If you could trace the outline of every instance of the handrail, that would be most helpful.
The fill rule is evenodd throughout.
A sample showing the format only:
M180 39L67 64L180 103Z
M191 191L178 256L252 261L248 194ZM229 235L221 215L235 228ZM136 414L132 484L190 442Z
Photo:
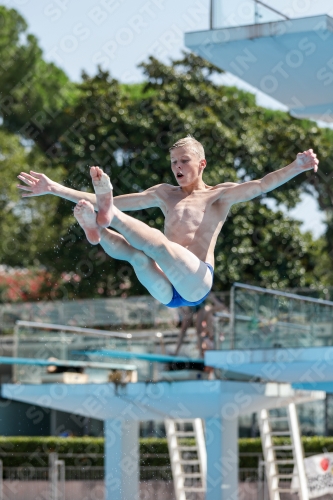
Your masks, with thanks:
M133 334L129 333L123 333L93 329L78 327L74 327L70 326L53 324L38 322L34 322L19 320L15 322L17 326L24 326L45 329L65 331L82 334L87 334L99 336L114 337L122 338L127 339L131 339Z
M234 350L235 344L235 319L241 319L235 312L235 292L236 288L240 288L250 290L261 293L284 297L290 299L297 300L314 304L323 305L333 307L333 301L330 301L322 299L318 299L283 291L270 289L257 286L234 282L231 289L230 317L229 321L230 335L230 348ZM295 325L292 326L295 328Z
M257 4L259 4L278 15L282 17L286 20L291 20L291 18L274 8L268 5L264 2L261 0L253 0L255 4L255 10L256 8L255 16L255 20L254 24L258 24L257 19ZM216 0L211 0L210 2L209 17L209 29L211 30L213 29L214 21L214 4Z
M17 327L24 326L45 329L61 331L67 331L80 334L86 334L104 337L131 339L135 340L148 338L152 338L152 331L147 331L146 333L140 332L128 333L130 332L124 333L94 329L64 325L52 324L41 322L35 322L23 320L17 320L15 324ZM163 333L158 331L153 335L161 342L163 342Z
M279 15L283 17L287 20L290 20L290 18L281 12L268 5L262 1L260 0L254 0L255 2L260 4L266 8Z
M303 301L317 303L317 304L333 306L333 301L328 301L328 300L312 298L305 296L294 294L287 292L277 291L279 290L268 289L256 286L244 284L237 282L233 283L233 287L243 288L255 291L262 292L273 295L276 295Z

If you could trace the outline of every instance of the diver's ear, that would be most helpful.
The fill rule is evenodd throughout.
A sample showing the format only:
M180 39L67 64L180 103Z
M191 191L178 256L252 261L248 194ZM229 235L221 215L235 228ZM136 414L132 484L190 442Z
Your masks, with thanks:
M207 163L206 159L201 159L200 162L200 169L202 172L205 168L207 164Z

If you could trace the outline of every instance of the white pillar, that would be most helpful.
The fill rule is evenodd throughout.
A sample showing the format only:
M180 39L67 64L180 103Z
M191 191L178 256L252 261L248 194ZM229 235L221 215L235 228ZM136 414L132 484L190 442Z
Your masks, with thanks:
M225 25L223 22L223 13L222 0L209 0L211 1L211 5L212 13L211 12L212 18L212 28L215 29L221 28Z
M207 418L205 421L206 427L207 470L207 487L206 500L238 500L238 419Z
M105 446L105 500L139 500L139 421L122 421L113 419L109 419L104 422Z

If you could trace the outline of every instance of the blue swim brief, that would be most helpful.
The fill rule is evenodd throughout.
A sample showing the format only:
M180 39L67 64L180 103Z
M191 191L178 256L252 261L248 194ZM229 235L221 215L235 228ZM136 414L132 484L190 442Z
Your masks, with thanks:
M210 291L201 299L197 301L193 302L188 301L183 298L176 290L172 284L173 291L173 295L172 299L169 303L164 305L170 308L175 308L183 306L196 306L200 304L206 299L210 292ZM214 270L212 266L208 263L206 261L205 265L206 264L212 275L212 278L214 278Z

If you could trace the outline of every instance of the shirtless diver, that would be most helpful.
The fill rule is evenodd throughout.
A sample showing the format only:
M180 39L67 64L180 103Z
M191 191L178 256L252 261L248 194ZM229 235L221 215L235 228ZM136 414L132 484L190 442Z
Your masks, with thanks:
M95 194L77 191L63 186L53 181L43 174L32 171L28 174L23 172L17 177L25 184L16 186L24 192L21 197L29 197L50 194L75 202L74 216L83 229L89 242L94 245L100 243L107 254L113 258L127 261L132 265L139 280L154 298L169 307L194 306L203 302L211 290L213 281L214 253L217 237L221 230L231 206L236 203L247 201L275 189L305 171L313 169L317 171L319 161L312 149L299 153L292 163L259 179L239 184L230 182L209 186L203 181L202 177L206 164L204 149L201 143L190 136L177 141L170 149L172 171L178 186L163 184L156 185L142 192L117 196L113 199L110 178L98 167L91 167L90 172ZM165 228L164 233L122 212L144 209L158 206L163 212L165 219ZM109 230L109 226L117 231Z

